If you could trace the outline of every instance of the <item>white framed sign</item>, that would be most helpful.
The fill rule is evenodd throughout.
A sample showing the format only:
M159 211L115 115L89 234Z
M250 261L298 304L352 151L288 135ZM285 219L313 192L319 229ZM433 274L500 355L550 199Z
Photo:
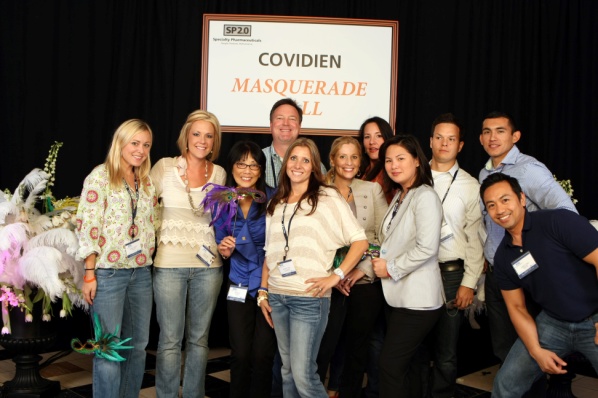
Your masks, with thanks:
M313 135L355 135L364 119L378 115L394 126L396 111L398 63L398 21L229 14L204 14L200 107L215 114L221 123L223 132L269 133L269 113L273 104L281 98L292 97L303 109L302 133Z

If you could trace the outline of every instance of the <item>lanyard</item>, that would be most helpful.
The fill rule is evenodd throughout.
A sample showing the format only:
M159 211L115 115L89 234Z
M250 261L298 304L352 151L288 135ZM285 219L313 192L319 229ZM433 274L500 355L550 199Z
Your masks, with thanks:
M129 233L133 239L135 237L137 228L135 224L135 220L137 211L139 198L138 181L135 175L135 187L136 197L134 200L132 195L128 184L124 178L123 179L126 189L130 197L131 206L132 210L132 221L131 226L129 230Z
M284 253L283 261L285 261L289 250L289 246L288 246L291 224L292 220L295 215L297 211L299 202L295 205L295 208L289 220L288 229L288 231L286 227L285 229L284 221L284 217L287 205L286 201L283 208L283 212L281 221L283 234L285 238L285 245L284 249L285 255Z
M391 215L391 217L386 227L386 231L387 233L393 220L396 215L401 204L402 204L406 197L408 193L408 190L407 190L404 197L399 201L398 199L395 203L393 211Z
M451 187L457 176L459 170L458 168L455 172L451 181L442 199L441 204L443 204L448 194Z
M275 168L275 165L273 159L275 155L277 156L274 151L271 145L270 149L271 155L270 160L272 171L274 181L273 182L273 188L277 188L278 178Z

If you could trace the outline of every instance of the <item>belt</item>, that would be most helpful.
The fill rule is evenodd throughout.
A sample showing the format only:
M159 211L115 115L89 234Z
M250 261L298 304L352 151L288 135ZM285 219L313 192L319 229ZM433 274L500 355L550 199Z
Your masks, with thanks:
M439 263L439 267L442 272L449 272L463 270L464 268L464 261L461 259L456 259L458 260L454 260L445 262L441 262Z

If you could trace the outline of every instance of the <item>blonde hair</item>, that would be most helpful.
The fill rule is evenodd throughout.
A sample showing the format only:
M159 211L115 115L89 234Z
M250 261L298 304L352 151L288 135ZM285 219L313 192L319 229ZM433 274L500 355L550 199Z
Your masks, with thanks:
M177 143L182 157L186 157L188 150L188 135L192 125L194 122L202 120L211 123L215 131L213 146L211 153L207 155L207 160L213 161L217 159L221 145L221 129L220 122L214 114L204 110L196 110L189 114L181 130Z
M353 137L349 136L343 136L334 140L331 146L329 157L331 167L329 171L325 174L325 180L326 184L332 185L334 181L335 175L335 167L333 164L334 159L336 156L342 145L349 144L354 145L357 149L360 165L362 161L362 150L361 145L358 140ZM357 167L359 171L359 164Z
M153 135L150 126L145 122L139 119L131 119L124 122L118 127L113 136L111 145L105 161L105 166L108 173L110 188L114 190L120 189L124 186L123 179L125 177L121 162L122 158L122 150L138 133L147 131L153 142ZM149 192L147 187L149 183L149 174L151 167L151 162L149 152L147 157L139 167L135 167L134 170L140 183L146 193Z

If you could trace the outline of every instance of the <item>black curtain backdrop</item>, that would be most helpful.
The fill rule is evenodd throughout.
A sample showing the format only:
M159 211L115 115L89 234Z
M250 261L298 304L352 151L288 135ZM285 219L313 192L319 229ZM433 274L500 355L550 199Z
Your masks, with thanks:
M590 218L598 218L598 213L590 203L598 194L595 181L593 154L598 143L598 0L414 0L392 1L364 0L211 1L193 0L0 0L0 132L1 136L0 187L12 190L31 168L42 167L52 142L64 141L58 160L55 196L79 196L84 177L105 158L113 131L124 120L135 117L148 121L154 130L153 160L177 154L176 139L187 114L199 107L203 13L291 15L399 20L399 81L396 131L415 134L428 149L429 126L436 115L450 110L463 120L466 127L466 143L459 160L463 168L476 177L487 157L478 140L483 115L492 110L504 110L514 115L522 131L521 150L542 160L560 179L571 179L580 212ZM223 135L223 155L235 140L249 137L265 147L270 141L269 135L248 135L227 133ZM316 137L324 159L334 137ZM271 103L263 103L263 118L267 121ZM360 109L346 109L353 113Z

